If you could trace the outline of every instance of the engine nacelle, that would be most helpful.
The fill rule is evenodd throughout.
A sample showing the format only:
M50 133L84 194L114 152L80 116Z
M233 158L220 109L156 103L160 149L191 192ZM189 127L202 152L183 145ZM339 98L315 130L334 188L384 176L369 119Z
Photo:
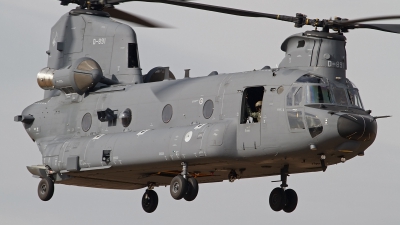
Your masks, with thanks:
M103 74L101 69L99 65L96 61L88 57L84 57L77 60L71 65L65 68L59 70L55 70L47 67L42 69L37 76L37 80L38 84L42 89L46 90L50 90L57 89L62 91L66 94L74 93L78 93L80 95L84 94L87 90L94 86L103 78Z

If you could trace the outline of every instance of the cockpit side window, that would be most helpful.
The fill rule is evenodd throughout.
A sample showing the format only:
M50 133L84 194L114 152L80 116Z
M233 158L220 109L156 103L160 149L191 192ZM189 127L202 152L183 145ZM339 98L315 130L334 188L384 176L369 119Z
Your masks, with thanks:
M351 106L355 106L363 109L363 105L361 101L361 100L357 87L348 79L346 79L346 84L348 88L348 90L347 91Z
M361 108L363 108L363 103L362 105L361 99L358 92L358 89L352 88L354 89L348 89L348 94L350 102L351 105L354 106Z
M287 106L293 106L293 97L294 97L293 95L298 87L292 87L288 94L287 95L287 100L286 98Z
M302 111L288 111L287 113L289 124L291 130L295 130L300 129L300 130L305 129L304 121L303 120Z
M295 106L300 105L300 104L302 101L302 96L303 90L302 92L302 87L300 87L297 91L295 95L294 96L294 104Z

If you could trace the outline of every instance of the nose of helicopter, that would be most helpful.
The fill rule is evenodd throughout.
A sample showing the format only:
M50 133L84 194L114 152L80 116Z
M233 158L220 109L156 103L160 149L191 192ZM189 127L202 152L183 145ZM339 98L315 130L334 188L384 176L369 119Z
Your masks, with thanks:
M377 125L376 121L373 117L369 116L350 114L346 114L340 116L338 120L337 125L338 132L342 137L350 140L365 141L374 140L376 136L377 132Z

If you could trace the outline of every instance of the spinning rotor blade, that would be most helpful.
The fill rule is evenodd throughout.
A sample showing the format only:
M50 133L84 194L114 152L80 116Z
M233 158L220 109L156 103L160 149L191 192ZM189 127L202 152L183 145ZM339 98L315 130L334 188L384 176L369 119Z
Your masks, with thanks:
M111 17L118 19L119 19L134 23L141 25L145 27L156 28L166 28L166 26L152 22L148 19L140 18L139 16L131 14L115 8L104 8L103 11L109 13Z
M180 6L189 8L193 8L203 10L210 11L227 14L249 17L261 17L274 19L292 22L296 22L296 17L280 15L263 13L232 8L203 4L199 3L189 2L185 0L108 0L107 3L114 4L118 3L135 1L148 2L160 3Z
M295 22L295 27L301 27L305 25L311 25L317 27L323 27L331 29L347 31L347 29L365 28L378 30L388 32L396 33L400 33L400 25L392 24L359 24L359 22L374 21L378 20L399 19L400 15L383 16L363 18L359 19L349 20L342 20L338 19L332 20L328 20L308 19L305 15L298 13L296 17L281 15L263 13L218 6L209 5L203 4L177 0L136 0L134 1L152 2L161 3L180 6L185 7L209 11L240 16L251 17L260 17L273 19L291 22Z
M340 21L340 24L345 25L357 24L361 22L367 22L372 21L385 20L396 19L400 19L400 15L390 15L386 16L383 16L371 17L356 19L350 20Z
M353 26L355 27L353 28L362 28L373 29L387 32L396 33L400 33L400 24L358 24Z
M333 19L309 19L305 14L297 13L295 17L282 15L264 13L244 10L198 3L190 2L186 0L106 0L101 3L97 0L89 0L85 1L79 0L60 0L62 5L66 5L70 3L75 3L84 8L86 7L102 9L107 12L113 17L136 23L149 27L163 27L151 22L128 13L113 8L114 5L125 2L137 1L144 2L161 3L203 10L239 16L250 17L259 17L291 22L295 23L295 27L302 27L305 25L309 25L323 28L323 31L327 32L331 29L340 32L346 32L350 29L364 28L378 30L386 32L400 33L400 25L392 24L360 24L360 22L394 19L400 19L400 15L382 16L372 17L350 20L338 18Z

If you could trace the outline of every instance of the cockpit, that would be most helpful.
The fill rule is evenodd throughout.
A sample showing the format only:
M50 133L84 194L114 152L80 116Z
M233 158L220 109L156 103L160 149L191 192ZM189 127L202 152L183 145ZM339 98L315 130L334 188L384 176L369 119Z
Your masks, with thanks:
M293 106L298 105L302 102L302 98L304 95L304 105L317 104L328 104L349 107L353 107L363 109L363 105L357 88L350 80L346 79L346 86L339 86L329 81L325 78L319 77L312 75L304 75L297 80L290 91L287 96L287 106Z
M309 108L316 108L331 111L337 111L360 114L367 114L363 107L359 93L357 88L348 78L344 84L340 83L332 82L325 78L307 74L296 80L291 87L286 97L286 108L290 132L301 132L308 129L313 138L320 134L323 130L323 122L316 111Z

